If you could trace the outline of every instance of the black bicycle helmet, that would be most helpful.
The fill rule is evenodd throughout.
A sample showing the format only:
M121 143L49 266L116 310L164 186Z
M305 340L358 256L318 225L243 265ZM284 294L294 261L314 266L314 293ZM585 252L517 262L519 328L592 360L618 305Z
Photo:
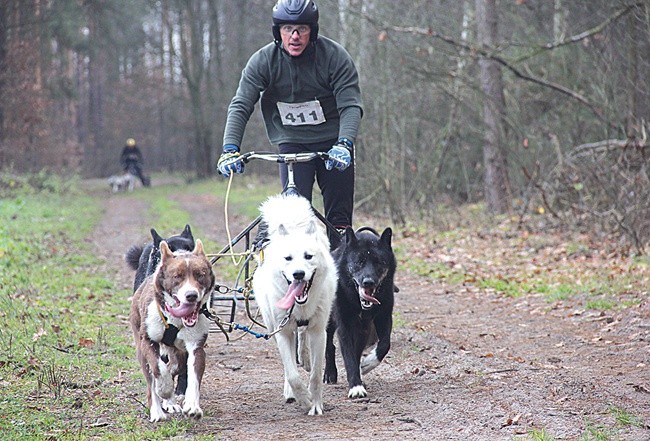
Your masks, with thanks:
M281 24L307 24L311 26L310 37L310 41L315 42L317 38L319 29L318 25L319 13L317 6L312 0L278 0L272 11L273 26L272 29L275 42L277 43L281 42L280 29Z

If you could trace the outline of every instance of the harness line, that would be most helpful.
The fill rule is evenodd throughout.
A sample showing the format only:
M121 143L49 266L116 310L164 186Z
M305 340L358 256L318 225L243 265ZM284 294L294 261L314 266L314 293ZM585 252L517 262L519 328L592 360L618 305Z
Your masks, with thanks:
M238 262L236 258L235 259L235 254L233 249L232 238L229 226L228 203L230 194L231 186L233 179L234 173L230 173L227 188L224 204L224 209L225 225L228 241L230 245L229 246L230 254L234 265L237 266L241 263L241 258Z
M275 331L268 333L262 333L253 331L251 326L247 326L241 325L235 322L225 322L215 314L213 310L210 310L211 318L214 322L226 336L226 337L229 342L229 336L224 326L230 327L236 330L240 330L250 334L258 338L263 338L264 340L268 340L283 329L289 321L295 305L294 304L281 321L278 327Z

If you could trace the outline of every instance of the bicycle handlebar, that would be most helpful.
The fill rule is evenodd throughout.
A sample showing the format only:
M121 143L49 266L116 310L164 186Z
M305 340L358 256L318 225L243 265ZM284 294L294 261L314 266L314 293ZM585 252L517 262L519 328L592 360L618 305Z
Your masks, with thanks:
M290 153L257 152L251 151L253 152L242 153L238 159L247 163L252 159L260 159L273 162L282 163L290 163L307 162L317 158L325 160L329 159L329 155L325 152L312 152Z

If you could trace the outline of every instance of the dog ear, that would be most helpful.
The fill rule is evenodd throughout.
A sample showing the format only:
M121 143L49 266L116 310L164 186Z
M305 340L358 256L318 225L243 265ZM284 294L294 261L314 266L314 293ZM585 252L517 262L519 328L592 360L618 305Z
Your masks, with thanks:
M153 227L150 231L152 236L154 246L155 248L159 248L161 241L163 241L163 239L157 232Z
M312 220L311 220L306 230L306 234L311 235L311 234L315 234L317 230L316 229L316 225L314 221Z
M347 226L345 230L345 237L346 245L351 245L356 244L357 240L357 238L351 226Z
M278 228L278 232L279 234L284 236L289 234L287 229L286 228L283 224L280 224Z
M383 232L380 238L380 241L389 247L391 247L392 234L392 230L389 226Z
M161 261L163 261L166 259L173 258L174 256L166 241L162 240L160 243Z
M182 237L190 239L193 239L193 237L189 223L188 225L187 223L182 233L181 234Z
M203 245L201 240L199 239L197 239L195 245L195 247L192 253L195 255L205 256Z

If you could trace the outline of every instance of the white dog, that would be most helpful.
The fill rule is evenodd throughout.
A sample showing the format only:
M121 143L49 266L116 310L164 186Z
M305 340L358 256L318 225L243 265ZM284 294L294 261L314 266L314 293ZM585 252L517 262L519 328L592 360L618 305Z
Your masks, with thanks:
M326 337L326 328L333 301L337 283L337 270L329 249L329 241L323 227L315 216L307 199L294 195L270 197L260 208L263 220L267 225L267 244L260 253L258 265L253 278L253 291L269 333L276 332L275 337L284 369L284 397L289 402L296 400L308 410L309 415L321 415L323 411L322 392L323 367ZM296 338L300 328L299 354L304 368L310 372L308 389L301 379L296 360Z
M113 175L108 178L108 183L111 188L112 192L115 193L122 191L128 191L130 192L134 190L136 178L135 176L129 173L126 173L122 175Z

